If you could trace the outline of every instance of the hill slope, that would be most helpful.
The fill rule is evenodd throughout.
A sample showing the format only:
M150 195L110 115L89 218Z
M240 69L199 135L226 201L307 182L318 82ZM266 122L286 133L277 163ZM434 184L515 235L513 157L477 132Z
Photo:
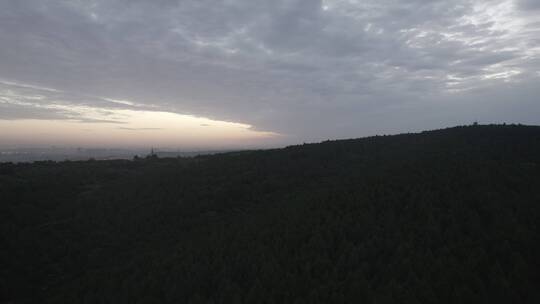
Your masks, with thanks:
M31 164L0 164L0 287L0 301L19 303L284 303L348 303L361 301L368 303L412 303L503 302L540 303L540 233L540 127L514 126L470 126L411 134L326 142L273 150L231 153L192 158L150 159L134 161L42 162Z

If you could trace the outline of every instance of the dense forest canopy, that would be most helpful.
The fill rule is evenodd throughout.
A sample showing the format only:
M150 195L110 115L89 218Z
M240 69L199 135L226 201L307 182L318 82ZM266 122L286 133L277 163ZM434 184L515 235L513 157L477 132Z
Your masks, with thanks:
M0 302L13 303L441 303L540 303L540 127L509 125L475 125L419 133L335 141L287 147L283 149L237 152L189 158L141 158L136 160L43 162L0 165Z

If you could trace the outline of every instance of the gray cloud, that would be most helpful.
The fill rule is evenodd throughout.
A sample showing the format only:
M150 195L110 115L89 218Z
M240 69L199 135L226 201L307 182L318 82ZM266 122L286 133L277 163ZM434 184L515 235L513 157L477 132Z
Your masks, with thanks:
M42 87L54 90L40 90L44 103L85 105L97 107L160 110L252 124L255 129L283 133L298 141L360 136L380 132L387 132L456 124L477 115L486 120L518 120L539 109L538 103L531 102L540 92L534 84L540 80L540 19L529 11L538 7L537 1L519 0L462 0L450 1L346 0L324 1L302 0L233 0L218 2L208 0L158 1L97 0L89 1L58 0L30 1L5 0L0 3L0 78L23 85L15 88L30 96ZM21 105L3 103L1 117L15 119L24 113L48 119L57 116L69 118L70 114L45 107L22 110ZM134 104L116 103L110 100L129 100ZM494 95L502 86L506 93ZM496 112L504 103L506 111ZM443 119L445 113L452 113L451 118Z
M63 113L53 109L42 109L34 107L22 105L0 103L0 119L5 120L10 120L33 119L65 119L65 113Z
M518 0L517 2L519 7L526 10L539 10L540 8L540 2L536 0Z

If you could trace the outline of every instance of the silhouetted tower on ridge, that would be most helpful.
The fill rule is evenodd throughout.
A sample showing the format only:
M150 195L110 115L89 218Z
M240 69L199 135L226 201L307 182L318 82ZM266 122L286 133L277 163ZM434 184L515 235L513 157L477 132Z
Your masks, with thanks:
M158 158L157 154L155 152L153 147L151 147L151 149L150 154L145 158L150 159L154 159Z

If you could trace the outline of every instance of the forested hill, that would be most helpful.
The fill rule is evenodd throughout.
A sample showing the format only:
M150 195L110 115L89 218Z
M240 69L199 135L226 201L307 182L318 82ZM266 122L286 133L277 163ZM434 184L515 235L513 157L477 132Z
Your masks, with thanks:
M0 165L0 303L540 303L540 127L508 125L490 126L478 125L411 134L323 142L272 150L230 153L190 158L150 158L131 161L44 162Z

